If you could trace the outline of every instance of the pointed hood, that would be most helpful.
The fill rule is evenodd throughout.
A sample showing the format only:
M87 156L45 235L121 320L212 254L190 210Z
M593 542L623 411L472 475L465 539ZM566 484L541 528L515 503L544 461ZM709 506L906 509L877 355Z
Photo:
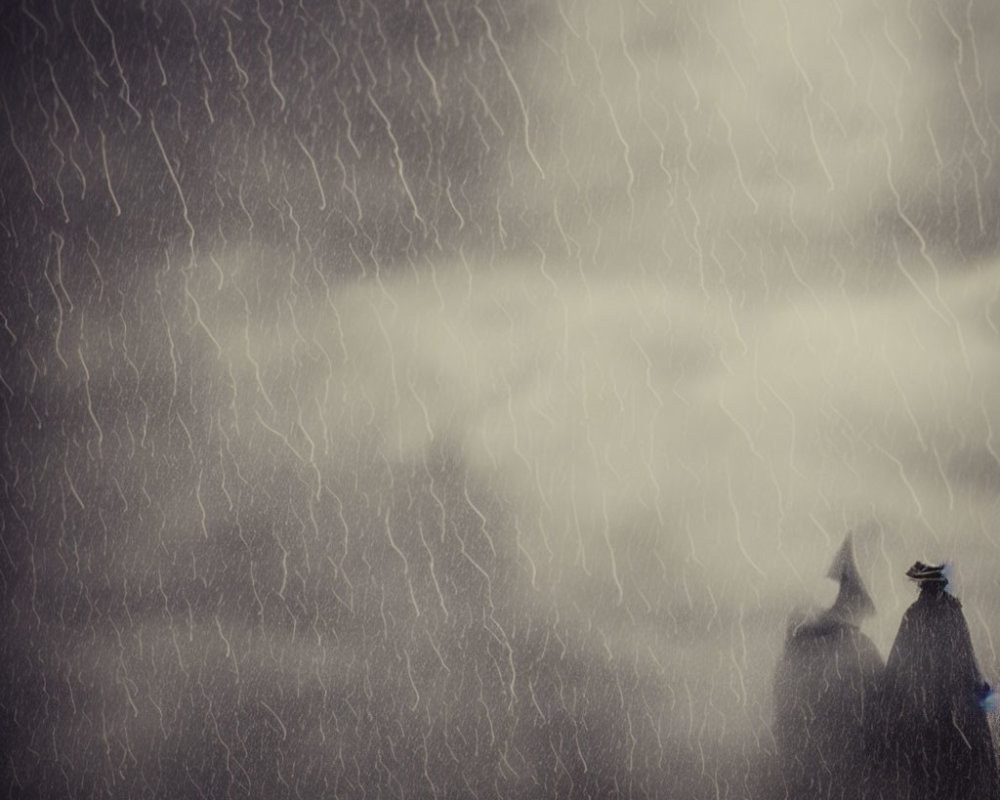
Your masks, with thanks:
M864 764L876 729L876 704L885 664L880 652L860 628L860 619L874 613L874 605L857 571L850 534L835 556L827 576L839 582L840 590L832 607L812 616L791 615L784 650L776 666L773 696L777 771L781 784L772 795L796 798L861 798L866 796Z
M858 571L854 555L852 534L848 533L833 560L826 577L839 582L840 587L836 600L825 616L849 624L858 625L862 619L875 614L875 606Z

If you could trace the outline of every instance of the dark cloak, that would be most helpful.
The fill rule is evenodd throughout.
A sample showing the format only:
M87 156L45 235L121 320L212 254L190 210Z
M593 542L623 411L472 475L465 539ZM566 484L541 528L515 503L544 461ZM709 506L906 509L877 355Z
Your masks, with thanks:
M794 618L790 621L784 651L776 669L774 689L775 713L774 733L778 752L778 785L770 795L791 800L855 800L862 796L865 776L862 766L870 751L872 737L877 734L877 703L884 662L873 642L859 628L860 619L874 612L874 606L856 569L850 537L838 552L828 576L840 582L840 591L833 607L815 616Z
M922 582L919 598L906 610L887 662L884 685L882 734L874 765L881 800L998 800L1000 791L995 750L983 703L989 691L977 666L969 632L960 601L945 590L946 580Z

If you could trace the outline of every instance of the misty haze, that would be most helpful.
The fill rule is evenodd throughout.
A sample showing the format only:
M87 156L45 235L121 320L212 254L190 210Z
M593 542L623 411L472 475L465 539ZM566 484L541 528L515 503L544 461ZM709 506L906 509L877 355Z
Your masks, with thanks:
M995 682L1000 680L1000 173L1000 9L990 0L850 0L829 4L663 0L345 0L27 1L0 9L0 312L2 424L3 788L10 797L855 798L898 800L974 790L997 797Z

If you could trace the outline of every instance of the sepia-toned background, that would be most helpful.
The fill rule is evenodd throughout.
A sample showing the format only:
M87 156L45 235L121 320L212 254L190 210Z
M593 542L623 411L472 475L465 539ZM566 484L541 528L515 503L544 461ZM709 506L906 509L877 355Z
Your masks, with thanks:
M4 790L39 797L768 797L773 755L771 684L790 612L832 601L826 567L849 530L878 613L864 628L885 655L914 593L903 572L916 559L949 561L985 677L998 679L1000 489L1000 93L996 47L1000 14L988 0L857 0L825 5L676 0L605 3L485 0L26 2L0 10L0 164L2 475Z

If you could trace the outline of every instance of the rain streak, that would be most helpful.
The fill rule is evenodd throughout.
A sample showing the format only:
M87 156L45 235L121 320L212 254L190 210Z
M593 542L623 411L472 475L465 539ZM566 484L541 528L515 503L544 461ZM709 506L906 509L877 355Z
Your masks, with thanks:
M817 5L766 2L514 0L127 0L23 0L0 9L0 334L3 791L13 797L790 798L999 798L995 741L1000 544L1000 63L994 41L1000 13L989 0L853 0Z

